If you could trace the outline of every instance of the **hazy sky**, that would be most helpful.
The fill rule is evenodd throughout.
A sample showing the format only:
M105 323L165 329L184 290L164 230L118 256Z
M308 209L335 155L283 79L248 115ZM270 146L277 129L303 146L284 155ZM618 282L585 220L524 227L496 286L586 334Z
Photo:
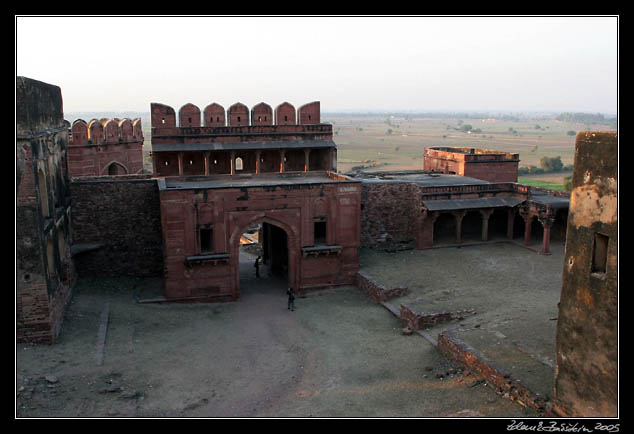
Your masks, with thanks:
M323 112L346 110L373 111L387 110L458 111L567 111L616 113L618 92L618 38L617 17L227 17L56 17L16 16L16 74L61 86L65 112L90 111L149 111L151 101L168 104L177 110L188 101L202 108L214 101L227 108L238 100L250 107L262 101L274 107L285 100L297 106L319 99Z

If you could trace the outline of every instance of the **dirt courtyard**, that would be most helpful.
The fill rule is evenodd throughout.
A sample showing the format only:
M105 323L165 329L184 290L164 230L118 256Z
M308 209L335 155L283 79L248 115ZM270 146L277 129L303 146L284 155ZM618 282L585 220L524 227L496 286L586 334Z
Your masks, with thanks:
M207 304L165 304L136 302L161 295L161 279L111 278L78 282L57 343L53 345L16 344L16 416L20 418L43 417L446 417L537 417L535 413L499 396L474 374L463 372L420 335L402 335L403 324L385 308L373 302L352 286L310 293L297 298L295 311L287 311L284 280L272 277L255 278L252 255L241 254L241 298L238 302ZM107 304L110 310L102 365L97 364L97 342L101 315Z

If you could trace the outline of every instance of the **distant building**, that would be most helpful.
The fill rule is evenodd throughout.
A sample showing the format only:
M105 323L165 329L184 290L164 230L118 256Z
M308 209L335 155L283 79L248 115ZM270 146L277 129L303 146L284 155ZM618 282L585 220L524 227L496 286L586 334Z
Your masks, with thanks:
M449 174L453 174L496 182L518 182L519 154L473 148L447 147L431 147L424 150L424 163L423 170Z

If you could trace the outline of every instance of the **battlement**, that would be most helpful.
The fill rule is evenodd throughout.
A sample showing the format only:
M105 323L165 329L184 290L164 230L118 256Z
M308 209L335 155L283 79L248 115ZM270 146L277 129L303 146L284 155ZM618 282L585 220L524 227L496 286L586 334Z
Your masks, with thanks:
M132 120L126 118L120 119L115 118L111 119L104 118L102 119L93 119L87 123L83 119L78 119L74 121L71 127L71 135L69 145L74 146L97 145L110 144L133 143L143 142L144 140L140 117Z
M239 101L232 105L225 111L224 107L214 102L205 107L203 111L191 102L180 107L177 118L174 108L160 103L151 103L151 124L152 130L194 127L220 127L224 126L231 127L255 126L294 125L315 125L321 123L320 114L320 101L315 101L301 106L296 110L292 104L284 101L274 109L269 105L263 102L255 105L250 109Z

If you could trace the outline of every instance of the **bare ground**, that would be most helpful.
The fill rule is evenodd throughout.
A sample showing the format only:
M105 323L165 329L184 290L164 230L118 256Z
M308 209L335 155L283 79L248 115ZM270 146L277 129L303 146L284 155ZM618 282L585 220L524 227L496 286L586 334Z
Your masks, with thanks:
M468 375L441 355L436 348L418 335L403 336L401 322L385 309L366 298L356 288L348 287L316 292L298 298L296 311L291 312L286 309L285 280L274 278L254 279L251 256L244 254L241 301L213 304L138 304L135 299L147 299L161 294L161 279L118 278L80 281L64 321L58 343L51 345L16 344L16 417L21 418L44 417L532 417L534 413L497 395L474 375ZM102 365L97 364L97 338L101 314L108 303L110 312Z

